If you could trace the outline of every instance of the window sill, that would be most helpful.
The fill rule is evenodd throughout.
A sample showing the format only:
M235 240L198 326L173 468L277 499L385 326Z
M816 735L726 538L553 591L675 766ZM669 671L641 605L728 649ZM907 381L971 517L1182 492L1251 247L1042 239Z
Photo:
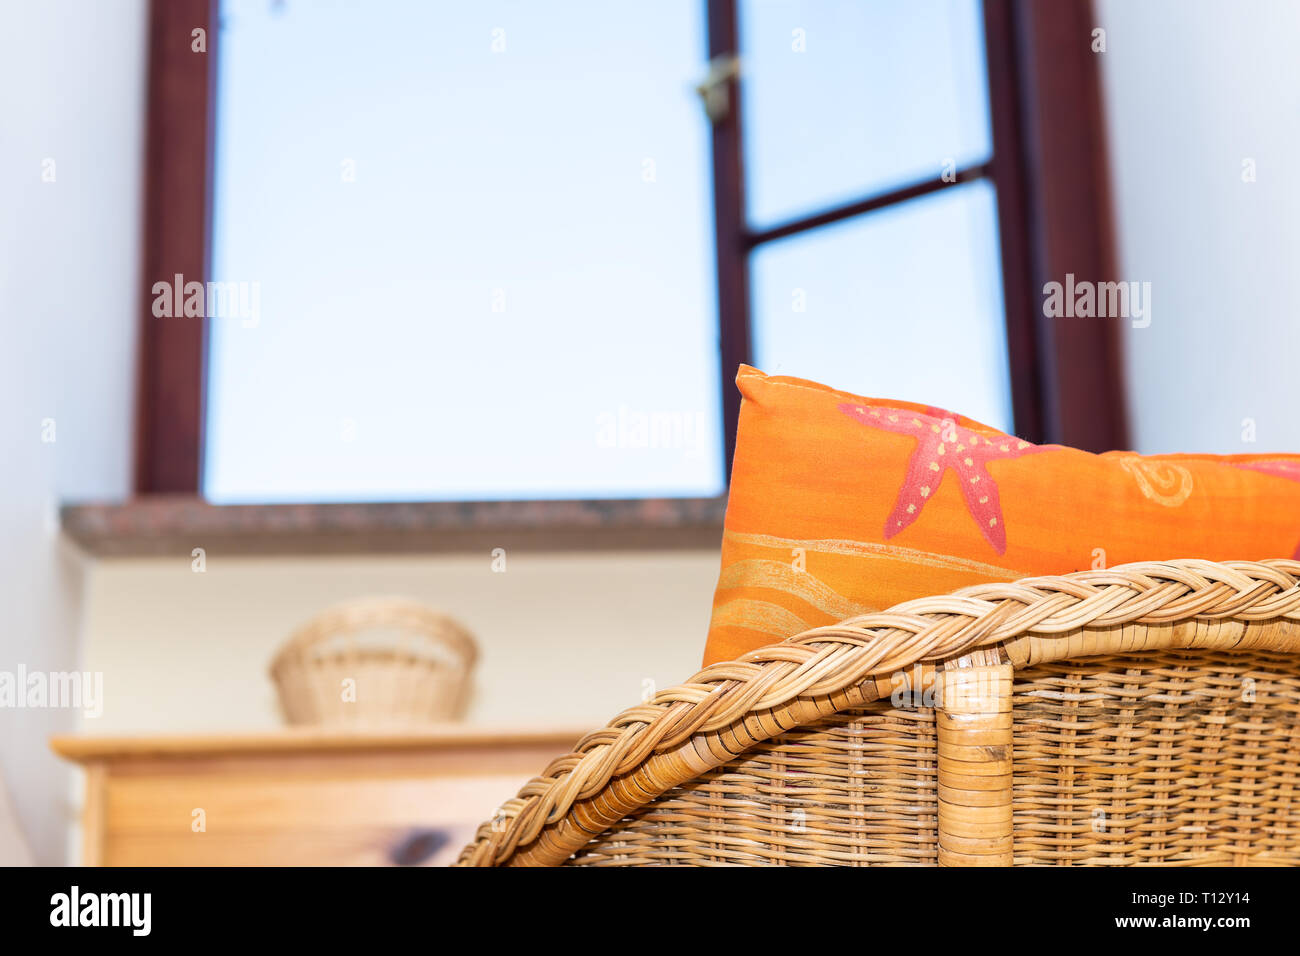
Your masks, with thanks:
M717 549L721 536L726 498L496 502L415 502L411 503L215 505L191 496L151 496L113 504L68 504L61 509L62 531L88 553L103 557L190 555L195 547L211 553L244 554L472 553L500 548L532 551L565 550Z

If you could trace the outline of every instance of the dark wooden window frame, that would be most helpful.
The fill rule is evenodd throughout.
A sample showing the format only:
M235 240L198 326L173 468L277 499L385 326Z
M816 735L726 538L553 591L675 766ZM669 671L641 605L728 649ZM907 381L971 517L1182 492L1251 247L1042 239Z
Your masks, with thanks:
M151 0L149 19L145 191L137 380L134 488L137 494L198 494L200 490L206 384L206 323L202 318L154 317L152 288L157 281L172 283L175 276L205 283L209 274L209 238L211 217L216 55L218 39L217 0ZM203 30L203 52L197 52L194 31Z
M980 178L990 179L996 188L1013 407L1017 432L1029 441L1057 442L1095 451L1124 447L1126 436L1116 328L1105 320L1051 319L1043 316L1041 289L1069 272L1098 280L1115 279L1113 241L1098 68L1089 43L1095 23L1090 0L984 0L984 17L994 155L988 162L960 170L952 183L938 177L756 231L746 221L739 79L727 80L730 108L714 121L712 134L722 400L727 462L734 446L739 397L732 381L738 364L751 361L748 259L755 247ZM623 502L425 503L406 505L269 505L218 508L201 502L207 327L203 319L154 317L151 286L179 275L203 282L209 275L218 0L152 0L150 13L145 207L135 455L135 504L66 508L69 531L94 551L121 551L120 538L162 539L198 526L216 535L229 519L231 540L262 539L293 527L304 539L350 515L337 530L360 541L370 530L401 534L382 514L421 515L410 525L418 535L501 528L501 515L515 515L514 530L541 525L582 535L608 525L619 529L656 528L672 536L718 528L722 499ZM716 61L738 54L737 0L701 0L707 4L708 56ZM194 29L206 30L206 53L193 51Z

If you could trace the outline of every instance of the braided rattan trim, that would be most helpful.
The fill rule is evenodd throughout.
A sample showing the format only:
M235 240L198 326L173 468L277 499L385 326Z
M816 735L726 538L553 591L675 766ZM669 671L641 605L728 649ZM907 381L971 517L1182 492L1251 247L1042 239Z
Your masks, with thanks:
M627 710L577 744L574 752L554 761L478 829L475 841L462 851L458 866L559 864L590 837L671 788L790 728L889 694L889 676L921 662L937 662L997 645L997 656L1018 667L1061 658L1172 647L1300 649L1300 625L1271 626L1262 622L1300 622L1300 561L1278 559L1260 562L1217 562L1189 559L1124 565L1112 569L973 586L948 595L921 599L804 633L704 669L686 683L658 692L652 700Z

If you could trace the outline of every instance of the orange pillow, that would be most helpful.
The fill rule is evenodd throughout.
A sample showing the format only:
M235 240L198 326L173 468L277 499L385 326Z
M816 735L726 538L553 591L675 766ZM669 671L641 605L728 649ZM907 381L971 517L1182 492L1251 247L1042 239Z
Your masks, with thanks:
M795 378L774 377L742 365L736 381L743 395L722 549L722 561L704 662L708 664L861 613L977 583L1111 566L1132 561L1196 557L1219 560L1300 556L1300 456L1093 454L1058 445L1034 446L975 421L933 407L861 397Z

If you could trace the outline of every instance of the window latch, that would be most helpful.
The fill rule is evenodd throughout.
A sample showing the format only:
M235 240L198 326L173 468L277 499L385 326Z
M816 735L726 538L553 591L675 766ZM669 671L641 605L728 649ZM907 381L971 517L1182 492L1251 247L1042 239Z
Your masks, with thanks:
M731 110L730 82L739 76L739 58L733 54L725 54L713 58L708 65L708 71L704 79L694 88L701 98L705 112L711 122L717 124L728 118Z

